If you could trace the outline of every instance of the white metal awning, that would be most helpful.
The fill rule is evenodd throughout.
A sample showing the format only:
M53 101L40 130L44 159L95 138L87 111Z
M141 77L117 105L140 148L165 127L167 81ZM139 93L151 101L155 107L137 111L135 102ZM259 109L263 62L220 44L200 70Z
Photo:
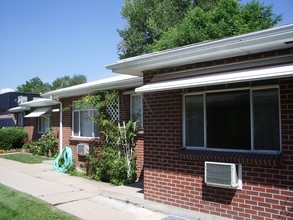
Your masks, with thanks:
M51 106L59 104L59 102L55 100L46 98L40 98L30 101L20 104L23 107L38 107Z
M31 108L29 107L25 107L20 106L12 108L11 108L7 111L10 112L15 113L27 111L30 111Z
M134 92L141 93L153 92L162 91L180 89L197 87L206 86L217 85L221 84L234 83L249 81L264 80L268 79L281 78L293 76L293 64L278 66L264 68L260 68L251 70L245 70L233 72L222 73L209 75L192 77L188 78L173 80L148 84L141 87L136 88Z
M38 108L36 109L32 112L25 116L25 118L35 117L39 117L49 111L51 108L47 107L48 108L43 107L45 108Z

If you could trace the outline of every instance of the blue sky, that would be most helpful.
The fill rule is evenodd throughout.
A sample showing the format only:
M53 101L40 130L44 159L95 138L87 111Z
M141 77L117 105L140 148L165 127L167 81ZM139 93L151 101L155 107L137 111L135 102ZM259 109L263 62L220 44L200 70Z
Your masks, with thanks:
M116 29L123 29L125 23L120 14L121 8L125 0L0 0L0 88L9 88L16 89L16 87L37 76L44 82L50 83L58 77L67 75L82 74L86 76L88 81L92 81L108 77L115 75L105 68L105 65L113 63L118 60L117 49L117 45L120 39ZM275 13L283 13L283 20L278 26L293 22L293 13L290 11L293 7L293 0L263 0L260 2L273 3Z

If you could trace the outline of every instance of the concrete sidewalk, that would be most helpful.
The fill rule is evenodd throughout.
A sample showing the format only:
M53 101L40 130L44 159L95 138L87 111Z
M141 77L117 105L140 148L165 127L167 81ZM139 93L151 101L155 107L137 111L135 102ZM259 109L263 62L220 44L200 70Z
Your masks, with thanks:
M143 195L141 187L135 187L121 186L117 187L110 184L89 180L83 178L70 176L66 174L57 172L52 170L52 164L26 164L0 158L0 183L15 189L32 195L51 204L60 209L82 219L89 220L93 219L98 220L110 219L129 220L154 220L171 219L165 214L140 207L143 203Z

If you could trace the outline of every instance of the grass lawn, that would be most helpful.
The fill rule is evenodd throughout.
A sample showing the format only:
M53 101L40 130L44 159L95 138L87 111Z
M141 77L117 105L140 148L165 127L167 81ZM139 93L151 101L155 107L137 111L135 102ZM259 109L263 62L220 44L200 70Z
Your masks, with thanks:
M5 186L0 184L0 219L26 220L50 220L54 219L59 220L77 220L77 218L59 210L56 208L44 202L24 193L17 191Z
M35 155L18 153L16 154L12 154L0 155L0 158L3 158L13 160L24 163L30 164L34 164L41 163L45 160L49 160L49 158L37 156Z

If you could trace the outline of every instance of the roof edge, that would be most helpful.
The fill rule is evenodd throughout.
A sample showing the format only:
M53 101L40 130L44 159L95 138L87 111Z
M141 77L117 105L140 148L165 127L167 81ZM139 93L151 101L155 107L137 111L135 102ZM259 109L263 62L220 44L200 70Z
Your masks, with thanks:
M265 51L269 50L269 48L280 47L285 46L280 44L279 45L281 39L286 39L293 40L293 23L281 26L244 34L211 41L207 41L167 50L161 51L120 60L115 63L107 65L106 68L111 70L116 73L142 76L142 71L160 68L164 68L173 64L173 66L178 66L198 62L208 61L214 59L217 57L227 58L228 57L247 54Z
M71 97L88 94L98 90L105 90L116 89L129 88L138 86L142 85L143 81L144 80L140 77L136 76L124 75L120 75L118 76L112 77L99 80L81 84L56 90L45 93L41 95L42 97L47 98L53 98L55 99Z

